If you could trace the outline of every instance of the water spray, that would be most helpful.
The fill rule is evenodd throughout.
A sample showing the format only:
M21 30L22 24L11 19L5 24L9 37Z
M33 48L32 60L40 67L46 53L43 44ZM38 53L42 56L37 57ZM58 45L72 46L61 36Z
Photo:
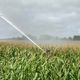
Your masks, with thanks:
M25 38L29 40L36 46L41 50L44 52L46 52L37 44L30 38L20 29L15 25L11 22L13 21L11 21L4 16L2 15L0 15L0 18L4 20L5 21L15 29L24 36L25 36Z

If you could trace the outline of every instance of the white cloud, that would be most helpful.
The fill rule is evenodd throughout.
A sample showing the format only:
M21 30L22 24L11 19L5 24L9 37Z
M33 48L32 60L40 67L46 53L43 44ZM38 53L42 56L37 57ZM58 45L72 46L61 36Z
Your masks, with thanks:
M80 0L5 0L7 1L3 0L0 0L0 10L2 10L5 15L7 15L15 24L23 26L20 28L27 33L31 32L32 33L39 35L41 33L46 34L44 33L52 34L50 33L55 34L53 33L59 34L59 36L63 34L64 36L66 35L62 32L68 32L67 36L73 35L73 32L75 35L75 33L79 34L80 33L76 31L80 29L80 27L76 27L79 26L80 26ZM46 30L46 31L43 30L47 29ZM72 28L73 30L71 30ZM72 33L70 32L72 31ZM69 27L70 26L72 27Z

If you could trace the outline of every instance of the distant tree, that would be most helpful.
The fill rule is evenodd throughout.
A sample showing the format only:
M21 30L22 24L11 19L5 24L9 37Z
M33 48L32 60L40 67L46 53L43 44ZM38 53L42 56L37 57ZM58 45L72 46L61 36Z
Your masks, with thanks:
M27 36L29 37L33 40L37 40L37 37L33 35L29 34Z
M80 40L80 35L74 35L73 40Z
M63 40L68 40L66 37L62 37L64 38L60 38Z
M49 35L41 35L40 38L42 40L50 40L54 39L54 37Z
M72 37L67 38L70 40L72 40Z

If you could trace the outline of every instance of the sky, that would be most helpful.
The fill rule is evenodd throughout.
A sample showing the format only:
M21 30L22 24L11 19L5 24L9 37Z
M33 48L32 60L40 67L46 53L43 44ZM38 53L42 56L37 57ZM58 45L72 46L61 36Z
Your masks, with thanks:
M23 31L27 34L30 34L38 36L45 34L51 35L54 36L63 37L67 37L75 35L80 35L80 0L0 0L0 14L2 14L6 17L16 25ZM0 38L5 38L19 36L22 34L19 33L8 24L4 21L1 18L0 20Z

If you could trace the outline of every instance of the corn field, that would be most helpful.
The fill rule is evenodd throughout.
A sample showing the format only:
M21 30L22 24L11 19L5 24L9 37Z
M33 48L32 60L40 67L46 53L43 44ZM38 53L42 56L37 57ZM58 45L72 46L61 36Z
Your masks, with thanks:
M0 44L0 80L80 80L80 48L54 48L56 47L49 48L50 52L43 53L42 51L35 47L22 47L10 45Z

